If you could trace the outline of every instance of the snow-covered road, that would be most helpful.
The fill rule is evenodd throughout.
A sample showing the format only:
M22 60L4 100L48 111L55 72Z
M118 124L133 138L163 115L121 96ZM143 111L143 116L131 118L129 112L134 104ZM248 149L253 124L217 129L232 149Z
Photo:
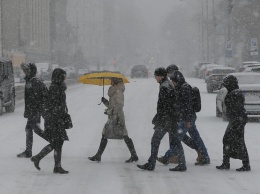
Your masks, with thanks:
M70 140L64 144L63 151L62 166L71 172L67 175L58 175L52 173L54 161L52 152L40 162L41 171L37 171L30 159L20 159L15 156L25 148L25 127L26 121L23 117L24 106L23 102L18 103L15 112L10 114L4 114L0 118L0 194L102 194L165 194L172 193L185 194L189 193L196 194L238 194L242 193L249 194L260 194L260 148L259 144L260 130L260 123L251 122L246 125L245 136L251 164L252 171L243 173L235 172L236 168L241 167L241 161L231 159L231 171L219 171L214 167L222 163L222 139L227 123L215 117L215 102L216 94L207 94L204 80L194 79L186 79L190 84L199 86L202 97L202 110L198 115L197 125L211 158L211 164L207 166L195 166L196 152L184 146L187 164L187 172L170 172L169 168L173 167L173 164L167 166L157 163L155 171L149 172L140 170L136 167L137 163L127 164L123 162L129 158L130 154L124 142L120 140L109 140L108 145L102 157L102 163L91 162L86 158L95 154L99 145L102 130L107 118L103 113L105 108L103 105L98 106L102 93L102 88L98 86L84 85L72 85L67 91L68 108L73 120L74 128L67 130ZM150 145L153 128L151 121L155 113L159 86L154 79L135 79L126 85L125 100L125 109L126 123L129 135L133 139L139 158L138 164L145 164L150 154ZM37 154L47 143L35 134L34 137L33 154ZM158 155L163 155L168 148L168 134L163 139Z

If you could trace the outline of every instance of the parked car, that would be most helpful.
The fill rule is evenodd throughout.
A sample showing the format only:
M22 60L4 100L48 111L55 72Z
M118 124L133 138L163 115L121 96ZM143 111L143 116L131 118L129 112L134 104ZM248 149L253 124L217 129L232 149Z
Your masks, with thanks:
M246 67L245 68L243 71L244 72L252 72L253 70L254 68L254 70L258 68L260 68L260 64L256 64L254 65L250 65Z
M201 65L210 64L207 62L202 62L198 63L197 65L195 65L192 73L195 78L199 78L199 74L200 68L203 66Z
M3 58L0 58L0 115L2 115L4 107L6 112L14 112L15 108L15 89L14 85L15 85L14 77L14 73L12 64L11 60Z
M207 69L212 69L212 68L220 66L221 65L215 64L206 64L202 66L199 73L199 78L204 79L205 79Z
M131 78L148 78L148 70L145 65L135 65L131 70Z
M212 93L214 91L219 89L223 80L223 79L226 75L230 73L234 73L235 71L235 69L230 67L216 67L210 70L212 71L209 72L209 76L206 77L205 80L207 84L206 85L207 91L208 93Z
M246 73L240 72L242 73L232 73L228 75L234 75L238 80L239 89L242 91L245 97L245 103L244 105L247 115L252 116L260 116L260 74L258 73ZM226 120L226 114L224 100L227 93L227 89L223 87L224 88L220 89L216 97L216 114L217 118L222 116L223 120Z
M237 71L240 72L244 71L246 67L251 66L259 66L260 64L260 62L256 61L246 61L244 62L240 65L237 67Z

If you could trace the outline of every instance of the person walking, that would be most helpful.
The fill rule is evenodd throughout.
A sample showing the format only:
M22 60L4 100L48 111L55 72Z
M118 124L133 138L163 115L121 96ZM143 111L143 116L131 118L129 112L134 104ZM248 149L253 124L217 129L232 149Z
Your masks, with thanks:
M65 83L66 73L63 69L57 68L52 72L51 84L49 88L48 99L48 104L47 115L45 119L45 129L44 134L47 140L47 141L51 143L46 146L36 155L31 158L31 160L34 164L37 169L40 170L39 164L42 159L54 149L54 158L55 164L53 172L54 173L66 174L70 172L65 170L61 166L62 149L64 141L69 140L66 131L66 126L64 126L64 115L68 113L68 109L66 103L66 94L65 92L67 88Z
M25 82L26 80L25 87L24 98L25 106L24 117L27 118L27 123L25 128L26 136L26 150L23 152L17 155L18 158L29 158L32 156L33 136L33 131L38 135L43 138L44 138L43 131L40 127L41 117L43 114L46 101L46 97L48 92L47 88L43 82L37 78L36 79L37 68L35 64L33 63L27 63L29 64L22 63L21 65L21 69L22 69L25 75Z
M178 163L179 157L176 153L178 152L174 151L176 150L170 149L164 154L165 155L158 158L157 157L157 161L161 162L162 164L167 165L170 163ZM196 150L198 155L196 160L197 162L201 160L202 158L202 156L198 148L194 142L192 138L191 138L186 134L185 134L182 139L182 142L192 149L194 149ZM166 68L167 74L168 79L174 71L178 71L179 69L178 65L172 64ZM170 145L170 147L173 147L173 145Z
M108 116L108 120L103 129L101 141L97 153L93 156L88 158L89 160L99 162L101 161L101 157L106 147L109 138L110 139L124 139L125 142L131 154L131 156L128 160L124 161L127 163L131 163L139 160L132 140L133 139L129 138L125 123L125 118L123 109L124 105L124 95L125 87L122 79L120 78L112 78L111 81L111 85L109 88L108 92L109 100L107 100L103 96L101 100L103 103L107 108L105 112Z
M222 170L230 170L230 158L238 159L242 160L243 166L240 168L236 169L236 171L249 171L251 170L247 148L245 144L244 134L244 130L245 126L248 121L248 118L244 106L245 98L243 94L239 89L238 82L236 77L232 75L228 75L223 81L223 85L228 91L224 101L226 108L226 112L227 118L229 122L223 138L223 162L220 166L216 166L217 169Z
M203 141L198 131L195 123L196 119L196 114L193 108L192 97L192 87L186 82L184 77L180 71L175 71L171 74L170 78L176 90L177 95L177 99L179 106L178 108L179 112L179 118L180 120L178 124L178 134L177 134L179 139L182 140L184 135L188 132L189 134L193 140L196 146L199 150L201 152L202 158L201 160L195 163L195 165L203 165L210 164L210 159L207 150ZM178 149L180 159L179 166L169 170L174 171L178 170L182 168L181 164L185 163L185 160L184 153L182 145L177 145L180 149L179 151ZM173 144L175 143L177 142L173 142Z
M176 108L175 103L176 103L174 91L173 86L170 82L167 77L167 72L165 68L161 67L155 70L154 74L156 81L160 84L158 100L157 105L157 112L152 121L152 124L154 124L154 133L152 137L151 144L151 154L148 160L148 162L143 165L137 165L138 168L151 171L155 169L156 161L160 144L162 139L167 132L169 133L169 138L170 142L171 142L177 132L177 125Z

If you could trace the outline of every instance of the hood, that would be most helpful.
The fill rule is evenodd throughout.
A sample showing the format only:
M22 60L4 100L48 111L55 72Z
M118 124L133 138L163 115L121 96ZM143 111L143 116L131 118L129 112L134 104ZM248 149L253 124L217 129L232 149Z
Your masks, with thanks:
M56 68L55 70L54 68L54 72L53 70L51 81L54 83L58 84L62 84L64 82L66 75L66 71L60 68Z
M29 74L30 75L26 75L25 78L26 79L28 79L26 80L33 78L31 77L35 77L37 72L37 68L35 64L34 63L30 63L26 64L27 63L23 63L22 62L21 67L24 72L28 72Z
M184 77L182 73L179 71L173 71L170 77L171 80L176 82L178 86L179 85L180 86L186 82Z
M229 75L223 79L223 85L228 91L229 92L230 92L236 89L239 89L238 82L237 78L233 75Z

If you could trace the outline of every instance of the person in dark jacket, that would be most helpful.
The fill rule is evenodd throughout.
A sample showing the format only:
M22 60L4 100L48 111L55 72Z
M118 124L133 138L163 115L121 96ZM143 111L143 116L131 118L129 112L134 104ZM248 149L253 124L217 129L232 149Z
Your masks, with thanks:
M175 150L171 149L169 149L165 154L164 156L158 158L157 160L165 165L169 164L170 163L178 163L179 157L180 156L176 155L176 152L174 153ZM197 159L196 160L197 162L201 160L202 160L202 156L198 148L195 144L192 138L190 138L186 133L183 137L182 142L192 149L195 149L197 151L198 155ZM173 63L166 68L168 78L169 77L170 77L173 72L179 70L179 67ZM171 148L174 145L170 145Z
M154 133L151 142L151 154L149 160L148 158L148 163L147 163L143 165L137 165L138 168L151 171L155 169L155 166L159 148L161 140L167 132L169 133L169 137L170 141L172 140L177 131L177 119L175 114L176 112L174 91L173 86L170 82L167 77L167 72L165 68L160 67L155 70L154 75L156 80L160 85L158 100L157 105L157 112L152 121L154 125ZM180 140L179 142L178 140L179 144L181 144Z
M25 81L26 79L25 88L25 92L24 96L25 106L24 117L27 118L27 122L25 130L26 132L26 150L23 152L17 155L17 157L22 158L30 158L32 155L33 135L33 131L37 134L43 138L44 138L43 134L43 130L40 127L40 123L42 114L43 114L46 101L47 89L44 83L36 77L37 69L34 63L30 63L28 64L22 63L21 66L22 69L25 74Z
M192 87L186 82L184 77L181 72L177 71L175 71L171 74L170 78L176 90L177 96L177 100L179 105L178 110L178 115L180 120L179 122L178 137L181 141L182 140L184 135L188 132L191 137L193 140L196 146L200 151L202 155L203 159L195 163L195 165L205 165L210 163L210 159L207 150L203 141L198 131L195 123L196 119L196 114L193 108L192 99ZM176 167L172 169L169 170L174 171L180 171L184 168L185 169L187 168L182 164L185 164L185 159L183 150L182 146L180 146L180 150L176 150L179 152L179 165ZM173 144L175 143L174 141Z
M138 161L138 157L132 140L128 135L128 133L125 122L125 118L123 109L124 105L124 95L125 87L122 79L118 78L112 78L111 81L111 85L109 88L108 92L109 100L107 100L103 96L101 100L103 103L107 108L105 112L108 116L108 120L103 129L102 136L99 148L97 152L94 156L88 158L89 160L99 162L101 161L101 157L106 147L109 138L110 139L124 139L125 142L131 154L131 157L127 160L124 162L129 163L130 163Z
M235 170L240 171L250 171L251 169L247 149L245 144L244 135L244 130L245 126L248 121L248 118L244 107L244 103L245 99L243 93L239 89L238 82L236 77L232 75L228 75L223 81L223 85L228 91L224 101L226 108L226 112L227 118L229 122L223 138L223 161L222 165L216 167L217 169L222 170L226 170L230 169L230 158L238 159L242 160L243 166Z
M51 84L49 88L48 99L48 108L47 112L48 114L45 119L45 129L44 134L46 138L50 144L46 146L36 155L31 158L31 160L34 164L37 169L40 170L39 164L41 159L45 157L48 154L54 149L54 156L55 166L53 172L54 173L66 174L70 172L64 170L61 166L62 147L65 140L69 140L65 129L63 124L64 122L64 115L69 112L66 103L66 96L65 92L67 87L65 83L66 73L63 69L57 68L52 72Z

